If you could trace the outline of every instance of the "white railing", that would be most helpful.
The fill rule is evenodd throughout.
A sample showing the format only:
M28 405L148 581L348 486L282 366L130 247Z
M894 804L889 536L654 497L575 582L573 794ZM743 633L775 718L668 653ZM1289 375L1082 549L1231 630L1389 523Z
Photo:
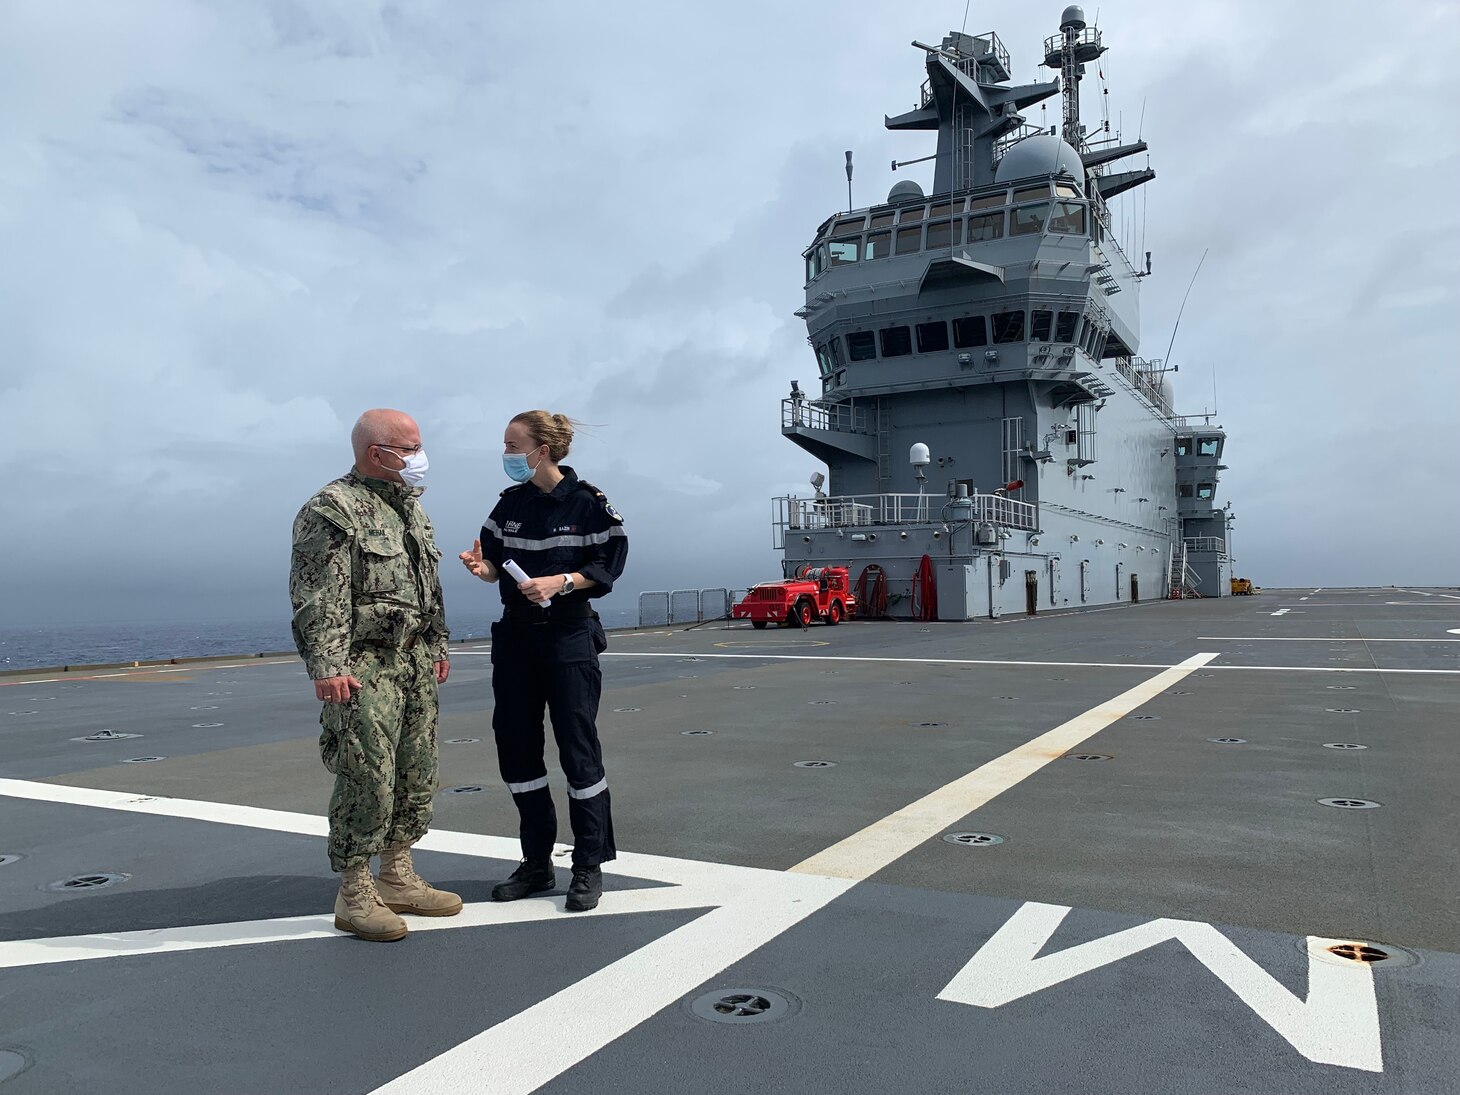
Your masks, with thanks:
M1188 552L1214 552L1225 555L1226 551L1226 539L1215 537L1184 538Z
M869 433L867 409L846 404L825 404L804 399L784 398L782 402L782 428L801 427L843 433Z
M877 494L805 499L794 496L781 496L773 499L773 538L775 548L783 547L786 532L891 525L943 523L946 509L955 510L954 519L994 523L1021 530L1034 531L1038 528L1037 508L1034 504L998 495L980 494L954 499L941 494Z

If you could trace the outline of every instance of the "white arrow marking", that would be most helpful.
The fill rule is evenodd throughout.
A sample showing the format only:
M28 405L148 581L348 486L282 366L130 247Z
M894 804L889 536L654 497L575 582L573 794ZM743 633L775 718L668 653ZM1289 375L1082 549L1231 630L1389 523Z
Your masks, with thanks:
M993 1009L1135 954L1168 940L1178 941L1304 1057L1315 1062L1374 1072L1383 1072L1380 1029L1371 967L1361 962L1347 963L1328 954L1326 948L1342 941L1308 937L1309 988L1306 1002L1296 997L1211 925L1199 922L1160 919L1037 958L1069 911L1069 907L1030 902L1024 904L982 947L938 995L937 999Z

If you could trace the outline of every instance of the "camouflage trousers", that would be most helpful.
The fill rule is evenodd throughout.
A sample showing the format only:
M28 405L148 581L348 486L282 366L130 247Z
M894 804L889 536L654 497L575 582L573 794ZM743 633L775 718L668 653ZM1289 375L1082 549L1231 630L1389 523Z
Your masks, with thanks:
M329 805L328 856L336 873L367 860L393 842L413 843L426 833L432 816L433 797L437 788L438 689L433 663L424 643L409 651L362 646L352 651L348 671L363 684L348 704L323 704L320 749L325 768L337 776Z

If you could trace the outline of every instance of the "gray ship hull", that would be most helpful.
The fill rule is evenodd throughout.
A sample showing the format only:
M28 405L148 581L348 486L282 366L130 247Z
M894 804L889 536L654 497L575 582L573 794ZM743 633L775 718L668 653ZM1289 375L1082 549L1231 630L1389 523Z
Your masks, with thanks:
M515 813L495 771L487 648L463 645L443 693L442 794L418 867L468 902L461 917L411 921L412 934L395 945L369 945L334 931L322 816L330 787L315 751L315 707L297 660L276 658L1 678L0 855L16 857L0 865L0 1080L8 1092L623 1092L653 1090L1060 1092L1448 1092L1460 1087L1460 865L1453 738L1460 693L1460 597L1452 590L1303 590L1005 620L982 629L902 622L757 632L740 625L616 633L604 662L603 734L622 847L597 912L565 914L562 891L506 906L487 897L516 860ZM78 742L104 727L140 737Z

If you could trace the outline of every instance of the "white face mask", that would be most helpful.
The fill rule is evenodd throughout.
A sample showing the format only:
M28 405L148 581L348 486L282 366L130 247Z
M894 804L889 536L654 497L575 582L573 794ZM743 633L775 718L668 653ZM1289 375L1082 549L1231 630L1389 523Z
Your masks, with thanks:
M408 455L403 455L386 446L380 446L400 457L403 461L403 466L398 469L390 469L400 476L405 485L412 487L418 486L424 479L429 466L429 461L423 449L419 449Z

